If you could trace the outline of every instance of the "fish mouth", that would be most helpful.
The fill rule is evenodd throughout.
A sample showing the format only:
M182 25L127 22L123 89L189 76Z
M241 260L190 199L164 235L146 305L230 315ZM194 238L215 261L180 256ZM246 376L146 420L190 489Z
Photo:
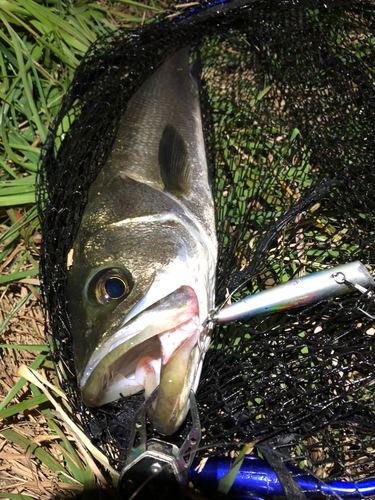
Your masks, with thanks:
M199 306L196 294L190 286L182 286L141 312L126 323L115 333L98 345L91 356L79 381L83 401L87 406L96 407L136 393L144 389L146 398L159 386L157 399L149 410L148 415L156 431L165 435L173 434L183 422L189 409L189 396L201 368L200 352L198 347L199 325Z

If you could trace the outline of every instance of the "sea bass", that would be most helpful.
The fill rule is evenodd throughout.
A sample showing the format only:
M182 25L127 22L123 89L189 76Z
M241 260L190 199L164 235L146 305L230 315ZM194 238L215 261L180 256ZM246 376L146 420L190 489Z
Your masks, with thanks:
M189 66L189 48L184 48L166 61L133 95L121 120L111 155L91 187L79 230L70 254L67 295L72 327L76 372L83 400L87 406L97 407L145 389L145 399L159 386L157 399L147 413L156 431L165 435L173 434L183 422L189 409L189 392L197 390L204 356L200 341L207 342L211 333L207 330L201 332L200 326L214 306L214 292L217 257L214 204L208 176L198 89L195 73Z

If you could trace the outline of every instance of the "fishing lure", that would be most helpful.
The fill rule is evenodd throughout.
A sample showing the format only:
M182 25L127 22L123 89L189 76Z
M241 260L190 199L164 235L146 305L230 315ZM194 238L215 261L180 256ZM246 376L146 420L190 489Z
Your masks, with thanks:
M334 298L352 291L356 289L362 293L366 293L369 289L374 287L375 283L371 275L361 262L356 261L344 265L310 274L258 293L245 298L240 301L227 306L212 314L211 320L217 323L221 323L253 317L259 315L273 313L312 304L324 299Z

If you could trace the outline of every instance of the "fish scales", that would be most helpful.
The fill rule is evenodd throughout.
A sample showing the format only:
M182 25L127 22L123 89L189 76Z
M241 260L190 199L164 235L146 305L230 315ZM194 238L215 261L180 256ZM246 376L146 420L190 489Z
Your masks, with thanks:
M213 307L217 253L214 204L208 176L197 83L189 67L189 48L184 48L166 61L140 88L132 97L122 118L110 157L89 190L88 200L73 248L73 259L68 278L68 307L71 318L77 375L84 402L90 406L98 406L145 389L146 398L159 384L158 397L148 414L156 430L164 435L174 433L186 416L190 391L197 388L204 355L198 347L199 326ZM210 336L207 329L202 335Z

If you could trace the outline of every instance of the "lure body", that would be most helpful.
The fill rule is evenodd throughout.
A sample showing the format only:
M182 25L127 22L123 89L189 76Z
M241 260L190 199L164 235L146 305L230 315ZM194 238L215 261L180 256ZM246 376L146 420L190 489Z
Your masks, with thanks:
M310 274L247 297L218 311L213 319L219 323L228 322L260 315L272 313L312 304L324 299L331 298L353 291L357 285L366 289L374 286L374 280L364 265L359 260L351 263Z

